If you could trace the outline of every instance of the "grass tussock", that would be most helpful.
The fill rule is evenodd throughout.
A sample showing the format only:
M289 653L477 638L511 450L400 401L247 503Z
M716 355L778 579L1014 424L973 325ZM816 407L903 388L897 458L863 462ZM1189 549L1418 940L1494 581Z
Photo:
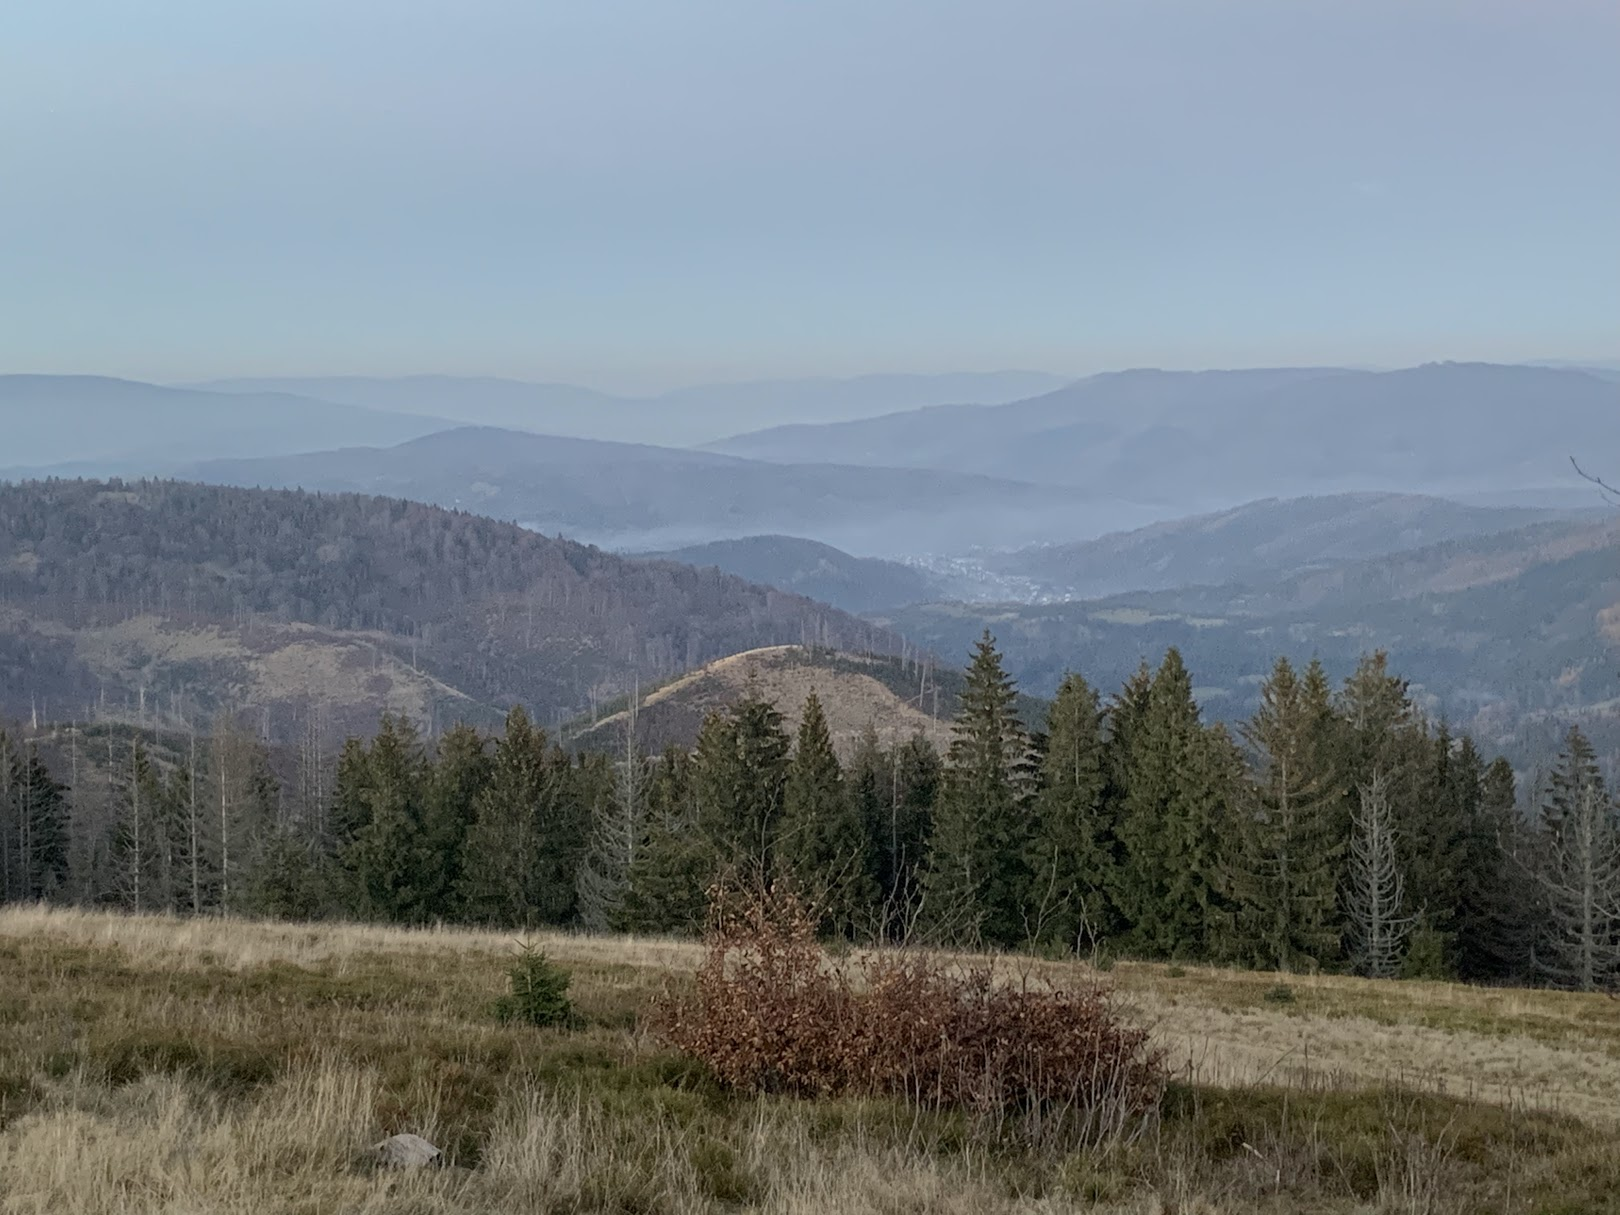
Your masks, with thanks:
M710 1068L650 1033L649 1014L663 990L694 992L701 951L672 943L546 937L540 945L571 973L576 1026L549 1029L496 1021L490 1007L509 987L511 940L491 934L136 919L28 909L0 911L0 1208L4 1215L449 1213L712 1212L1026 1213L1092 1210L1121 1214L1289 1212L1571 1215L1620 1210L1620 1162L1612 1122L1535 1108L1536 1074L1525 1073L1526 1100L1507 1093L1471 1100L1452 1081L1368 1082L1334 1051L1338 1033L1358 1032L1363 1056L1386 1049L1383 1032L1425 1042L1475 1034L1399 1021L1397 998L1503 1023L1565 1019L1565 1005L1534 994L1396 987L1386 1020L1318 1012L1335 981L1292 977L1297 1003L1275 1007L1262 998L1275 979L1194 969L1150 987L1147 969L1121 964L1113 975L1140 1009L1201 1018L1234 1035L1221 1051L1264 1040L1266 1065L1219 1084L1179 1067L1150 1125L1132 1138L1005 1134L967 1107L874 1093L813 1098L729 1089ZM1583 1040L1579 1018L1558 1045L1529 1033L1490 1036L1533 1063L1550 1055L1609 1062L1609 1024L1599 1005ZM448 1168L408 1176L368 1168L366 1147L399 1130L420 1133L447 1150ZM1293 1073L1283 1062L1303 1032L1322 1035L1324 1062ZM999 961L997 982L1023 984L1022 965ZM1063 968L1039 965L1042 983L1063 987ZM1378 996L1337 980L1349 1003Z

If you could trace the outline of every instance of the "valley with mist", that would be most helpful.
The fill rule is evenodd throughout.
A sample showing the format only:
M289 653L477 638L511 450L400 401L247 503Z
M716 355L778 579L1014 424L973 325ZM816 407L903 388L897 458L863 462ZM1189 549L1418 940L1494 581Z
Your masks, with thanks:
M112 545L168 546L183 488L140 487L141 476L244 488L214 501L296 516L370 495L440 507L451 535L463 514L506 522L500 543L584 554L552 561L584 586L608 580L601 609L517 568L487 604L436 602L465 578L442 562L486 559L433 541L400 554L386 599L422 601L370 620L346 603L259 593L309 553L268 554L247 534L190 573L181 564L131 593L121 619L70 624L41 613L37 588L61 576L15 525L6 570L7 709L55 703L73 716L188 703L200 714L248 704L275 717L324 697L336 719L395 709L426 723L528 703L554 724L728 654L779 643L918 654L951 668L988 627L1024 689L1048 697L1071 667L1112 687L1174 644L1199 674L1200 704L1217 720L1246 717L1272 660L1281 652L1344 675L1365 652L1387 650L1430 715L1484 731L1496 745L1527 756L1561 720L1585 720L1603 739L1616 689L1608 662L1620 592L1608 572L1617 539L1610 503L1570 463L1571 454L1616 449L1620 383L1577 368L1440 364L1383 374L1307 368L1215 373L1133 372L1092 376L1026 399L997 400L1039 381L1030 375L899 377L714 386L673 394L693 433L806 405L864 416L676 446L622 441L629 404L558 385L441 379L235 382L189 390L73 377L0 377L0 404L14 420L11 459L39 460L7 501L70 498ZM344 543L315 546L317 564L361 586L374 568L366 534L333 522ZM133 478L128 487L43 488L28 478L84 471ZM153 456L139 436L189 426L188 447ZM242 446L293 448L342 433L335 447L241 458ZM708 600L675 601L653 587L695 578ZM1522 432L1469 425L1479 414L1535 420ZM982 399L889 409L975 388ZM195 607L203 572L215 580L206 610ZM156 511L111 509L146 499L170 504ZM262 394L327 390L336 400ZM1333 418L1355 425L1335 440Z

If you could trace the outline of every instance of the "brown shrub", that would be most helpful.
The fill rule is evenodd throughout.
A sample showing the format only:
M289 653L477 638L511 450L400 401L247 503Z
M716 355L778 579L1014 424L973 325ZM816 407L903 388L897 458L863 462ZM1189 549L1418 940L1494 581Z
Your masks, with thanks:
M893 1095L930 1108L956 1108L1000 1126L1012 1115L1024 1130L1043 1134L1057 1126L1089 1138L1123 1132L1157 1107L1167 1079L1161 1054L1149 1045L1146 1031L1125 1025L1107 990L997 985L987 965L954 971L926 956L902 953L868 954L856 968L832 961L816 943L814 915L790 892L776 891L742 895L717 890L712 896L707 951L690 994L666 998L659 1006L657 1027L667 1042L705 1062L723 1084L737 1089L815 1097Z

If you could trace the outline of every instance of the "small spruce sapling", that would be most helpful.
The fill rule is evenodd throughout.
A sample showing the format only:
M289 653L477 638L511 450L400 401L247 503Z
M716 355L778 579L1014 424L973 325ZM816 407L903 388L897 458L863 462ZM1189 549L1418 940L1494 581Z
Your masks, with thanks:
M539 1027L570 1027L578 1022L567 994L572 974L551 961L531 943L520 942L518 957L507 973L511 992L497 1001L494 1008L495 1017L503 1024L521 1023Z

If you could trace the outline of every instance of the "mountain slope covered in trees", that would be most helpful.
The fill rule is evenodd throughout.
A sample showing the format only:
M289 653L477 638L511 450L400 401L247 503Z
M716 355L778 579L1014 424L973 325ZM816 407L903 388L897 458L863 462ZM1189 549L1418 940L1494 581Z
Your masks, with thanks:
M68 719L99 713L194 724L223 709L250 709L271 737L296 737L314 717L332 732L371 727L380 711L393 710L426 725L462 718L487 721L517 702L553 722L642 682L650 684L720 656L762 645L807 642L856 650L898 650L898 641L882 629L806 599L671 562L631 561L494 520L399 500L158 482L53 481L0 487L0 711Z
M1512 531L1531 523L1559 518L1559 512L1530 508L1473 506L1422 495L1359 493L1254 501L1226 511L1159 523L1137 530L1071 544L1045 545L985 556L984 565L993 572L1027 579L1047 593L1076 598L1097 598L1124 592L1253 582L1380 555L1428 547L1445 542Z
M807 596L851 612L869 612L948 597L941 582L917 568L893 561L856 557L825 544L792 536L760 535L688 547L651 555L700 567L713 566L749 580Z
M1110 682L1125 679L1138 661L1177 645L1200 676L1199 697L1213 716L1229 720L1253 711L1259 680L1279 652L1301 663L1318 656L1334 676L1343 676L1369 648L1386 649L1409 678L1425 711L1463 725L1517 757L1547 751L1564 723L1579 719L1609 747L1620 650L1620 520L1606 518L1597 522L1552 522L1254 583L1123 594L1095 600L1031 605L919 605L878 616L921 646L942 654L958 653L987 625L1001 637L1010 669L1036 694L1051 694L1072 666Z

